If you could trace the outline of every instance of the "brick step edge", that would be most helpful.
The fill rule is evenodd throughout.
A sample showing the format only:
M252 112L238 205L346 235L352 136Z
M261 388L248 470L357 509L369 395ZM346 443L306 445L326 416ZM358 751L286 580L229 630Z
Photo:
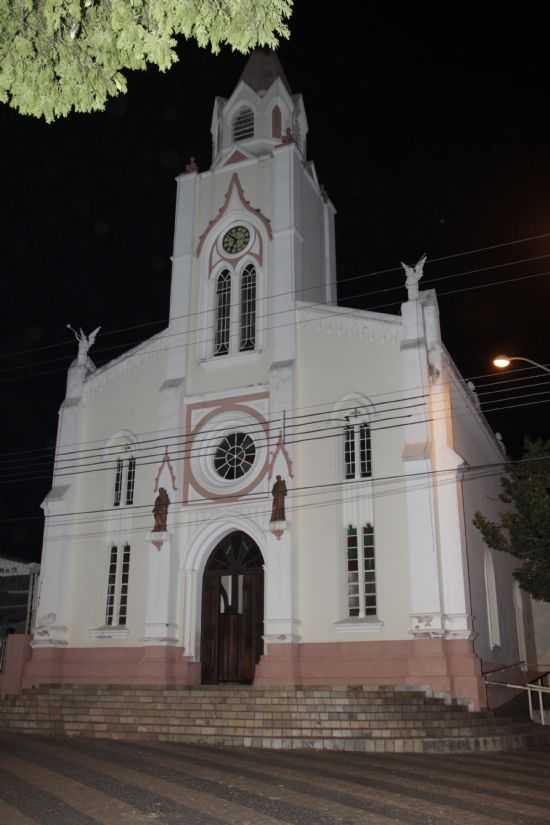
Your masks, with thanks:
M222 746L280 750L324 750L372 753L463 753L519 750L550 745L550 735L538 732L529 731L497 735L481 736L465 736L433 738L358 738L354 739L336 738L266 737L260 738L244 736L239 737L175 735L171 734L160 734L152 740L150 736L142 733L125 736L103 735L94 738L135 742L156 741L169 743L222 745ZM29 735L39 731L24 731ZM87 738L85 732L81 738Z

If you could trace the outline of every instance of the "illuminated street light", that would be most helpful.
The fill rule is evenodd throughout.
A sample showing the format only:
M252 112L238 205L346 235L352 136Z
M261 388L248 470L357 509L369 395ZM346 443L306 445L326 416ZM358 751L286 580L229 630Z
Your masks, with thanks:
M499 355L493 359L493 365L500 369L504 369L508 367L512 361L522 361L530 364L550 374L550 369L542 364L529 358L518 356Z

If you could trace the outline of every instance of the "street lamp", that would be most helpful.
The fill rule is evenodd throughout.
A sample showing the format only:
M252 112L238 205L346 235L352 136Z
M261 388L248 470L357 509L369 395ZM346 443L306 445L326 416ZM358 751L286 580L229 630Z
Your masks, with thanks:
M508 367L512 361L522 361L530 364L550 374L550 369L542 364L529 358L518 356L499 355L493 359L493 365L500 369L504 369Z

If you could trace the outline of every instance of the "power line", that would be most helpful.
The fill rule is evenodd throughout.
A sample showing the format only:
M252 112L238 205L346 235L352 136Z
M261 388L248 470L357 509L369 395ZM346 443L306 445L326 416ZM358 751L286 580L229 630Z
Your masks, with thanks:
M459 468L432 470L409 474L404 473L350 480L342 480L298 487L289 489L289 495L306 494L310 491L327 490L344 488L351 489L360 485L377 487L398 482L424 478L430 486L434 484L434 478L440 479L436 483L446 483L445 475L449 483L455 483L459 479L466 481L494 477L506 472L506 467L546 462L550 465L550 457L534 457L515 460L506 459L496 462L488 462L477 465L466 465ZM45 517L49 520L58 519L59 523L52 526L62 526L67 518L77 516L100 515L106 513L117 513L119 522L122 518L133 519L136 511L151 507L153 501L146 504L115 508L102 508L85 511L75 511ZM261 491L257 493L249 493L241 497L236 494L218 502L199 500L175 500L170 504L187 506L201 510L215 508L219 509L233 503L238 499L238 503L251 499L258 500L269 499L269 491ZM1 524L35 520L42 516L28 516L18 517L0 521ZM401 493L405 488L390 490L388 494ZM142 533L144 528L136 528L136 531ZM319 506L325 506L327 501L322 501ZM80 523L96 523L98 520ZM109 523L104 518L100 523ZM335 503L342 502L341 496ZM125 512L128 516L121 516ZM419 489L416 484L414 489ZM180 522L186 524L190 522Z
M529 236L509 241L470 250L466 250L437 257L429 260L427 264L431 264L458 258L543 239L550 237L550 232L534 236ZM148 321L123 327L104 333L102 337L109 337L133 330L161 324L165 324L171 320L179 320L207 313L212 310L202 310L174 317ZM454 274L431 279L428 283L478 272L542 259L549 255L542 255L524 259ZM0 353L0 358L9 359L17 356L74 344L71 338L64 341L25 349L10 353ZM403 270L400 265L341 279L330 280L331 285L338 285L393 272L399 272ZM271 300L293 294L295 295L317 289L318 285L297 290L291 290L262 297L261 300ZM402 289L405 285L400 285L388 289Z
M319 430L310 430L297 434L296 439L284 441L286 446L333 438L342 438L344 422L337 422L332 426L323 428ZM86 475L90 473L101 472L112 472L116 464L104 464L96 469L86 469L87 465L77 467L74 472L65 472L68 468L61 468L63 472L55 472L54 481L64 478ZM371 433L383 430L387 430L414 424L425 424L444 419L447 415L441 416L439 419L435 416L419 420L413 418L412 414L395 417L413 419L396 424L391 424L383 426L370 426ZM216 450L205 452L200 446L173 452L169 457L171 462L178 462L191 458L196 454L206 457L216 455ZM49 480L50 476L22 475L0 483L12 483L42 480ZM499 412L512 408L548 403L550 399L522 404L511 404L506 407L497 407L490 410ZM150 461L139 461L139 467L150 466L157 466L162 460L165 454L159 454ZM275 439L266 438L265 443L259 442L259 448L276 447ZM315 433L324 433L311 438L302 438ZM464 414L455 412L453 417ZM145 456L150 459L153 456Z
M324 304L313 304L279 310L257 317L261 319L281 314L285 315L303 312L309 309L318 313L321 317L297 320L265 327L264 332L288 328L329 319L339 319L361 313L373 312L399 304L399 301L374 306L367 309L361 309L341 307L334 307ZM138 356L148 356L183 348L187 346L203 347L214 342L215 338L209 338L163 347L156 349L147 350L146 346L153 341L154 337L140 343L131 350L117 357L127 359ZM438 298L465 292L513 283L550 275L550 270L484 284L471 286L448 291L438 294ZM167 331L158 333L159 340L175 337L179 337L202 331L202 327L184 331L173 333ZM18 366L4 370L0 370L0 374L5 374L16 371L29 370L29 366ZM65 369L44 371L33 373L41 377L66 371ZM114 365L112 361L98 368L99 372ZM28 379L25 377L8 379L8 383ZM352 297L359 297L369 295L368 291L364 293L359 293ZM331 310L321 315L324 307ZM338 311L347 308L347 312Z
M56 459L57 477L60 470L65 471L73 469L79 471L99 465L101 471L115 469L118 457L127 455L130 450L134 457L137 452L154 450L157 443L164 448L184 447L188 444L198 440L204 442L207 437L217 436L226 432L226 427L214 427L184 437L180 432L174 435L142 440L132 444L117 444L99 449L94 448L66 451L57 455ZM333 424L329 430L343 425L346 412L354 412L365 407L360 403L356 403L348 407L340 408L338 412L339 419L335 419L336 413L323 410L319 412L294 416L290 415L267 420L262 424L256 422L241 425L240 429L254 435L258 432L262 437L265 432L265 427L271 428L285 423L287 432L313 424L317 425L325 423ZM427 397L426 393L406 398L379 402L374 408L368 406L368 414L372 424L404 417L405 416L391 416L384 418L372 418L392 412L401 412L423 406ZM499 411L518 404L508 404L524 398L532 398L547 394L549 390L511 395L481 402L481 412ZM43 468L39 464L51 464L51 457L37 458L29 460L15 457L9 458L4 457L3 472L23 471L28 470L33 473ZM164 453L149 453L141 458L152 458L161 461ZM490 409L483 408L483 403L508 406L494 406ZM77 465L64 466L61 462L78 461ZM433 395L430 399L432 412L438 412L434 405ZM33 479L28 475L21 475L16 480ZM397 404L399 405L383 409L381 404ZM454 416L460 415L454 403ZM304 434L323 430L306 430ZM405 401L417 401L418 403L404 404ZM540 386L547 386L547 382L541 382ZM98 463L92 463L95 458L100 459ZM195 451L202 451L202 447L198 446ZM491 392L506 392L502 389ZM328 414L329 418L318 418ZM513 388L518 391L525 388Z

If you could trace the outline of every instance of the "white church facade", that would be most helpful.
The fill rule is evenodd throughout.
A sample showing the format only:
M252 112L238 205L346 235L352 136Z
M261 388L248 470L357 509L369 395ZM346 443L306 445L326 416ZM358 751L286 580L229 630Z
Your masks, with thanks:
M483 671L534 657L529 600L514 586L512 558L488 550L471 522L476 509L495 515L498 474L470 470L502 463L503 451L442 342L436 292L422 289L422 262L407 269L407 297L397 315L339 307L336 303L335 210L306 155L308 125L301 95L292 94L275 54L255 52L230 98L215 100L212 122L213 154L210 170L198 172L193 161L178 178L169 323L165 330L96 370L88 353L94 338L79 333L79 355L69 369L66 396L61 407L52 490L44 502L46 520L37 620L22 683L27 686L48 682L192 685L239 682L260 686L290 685L415 684L484 706Z

